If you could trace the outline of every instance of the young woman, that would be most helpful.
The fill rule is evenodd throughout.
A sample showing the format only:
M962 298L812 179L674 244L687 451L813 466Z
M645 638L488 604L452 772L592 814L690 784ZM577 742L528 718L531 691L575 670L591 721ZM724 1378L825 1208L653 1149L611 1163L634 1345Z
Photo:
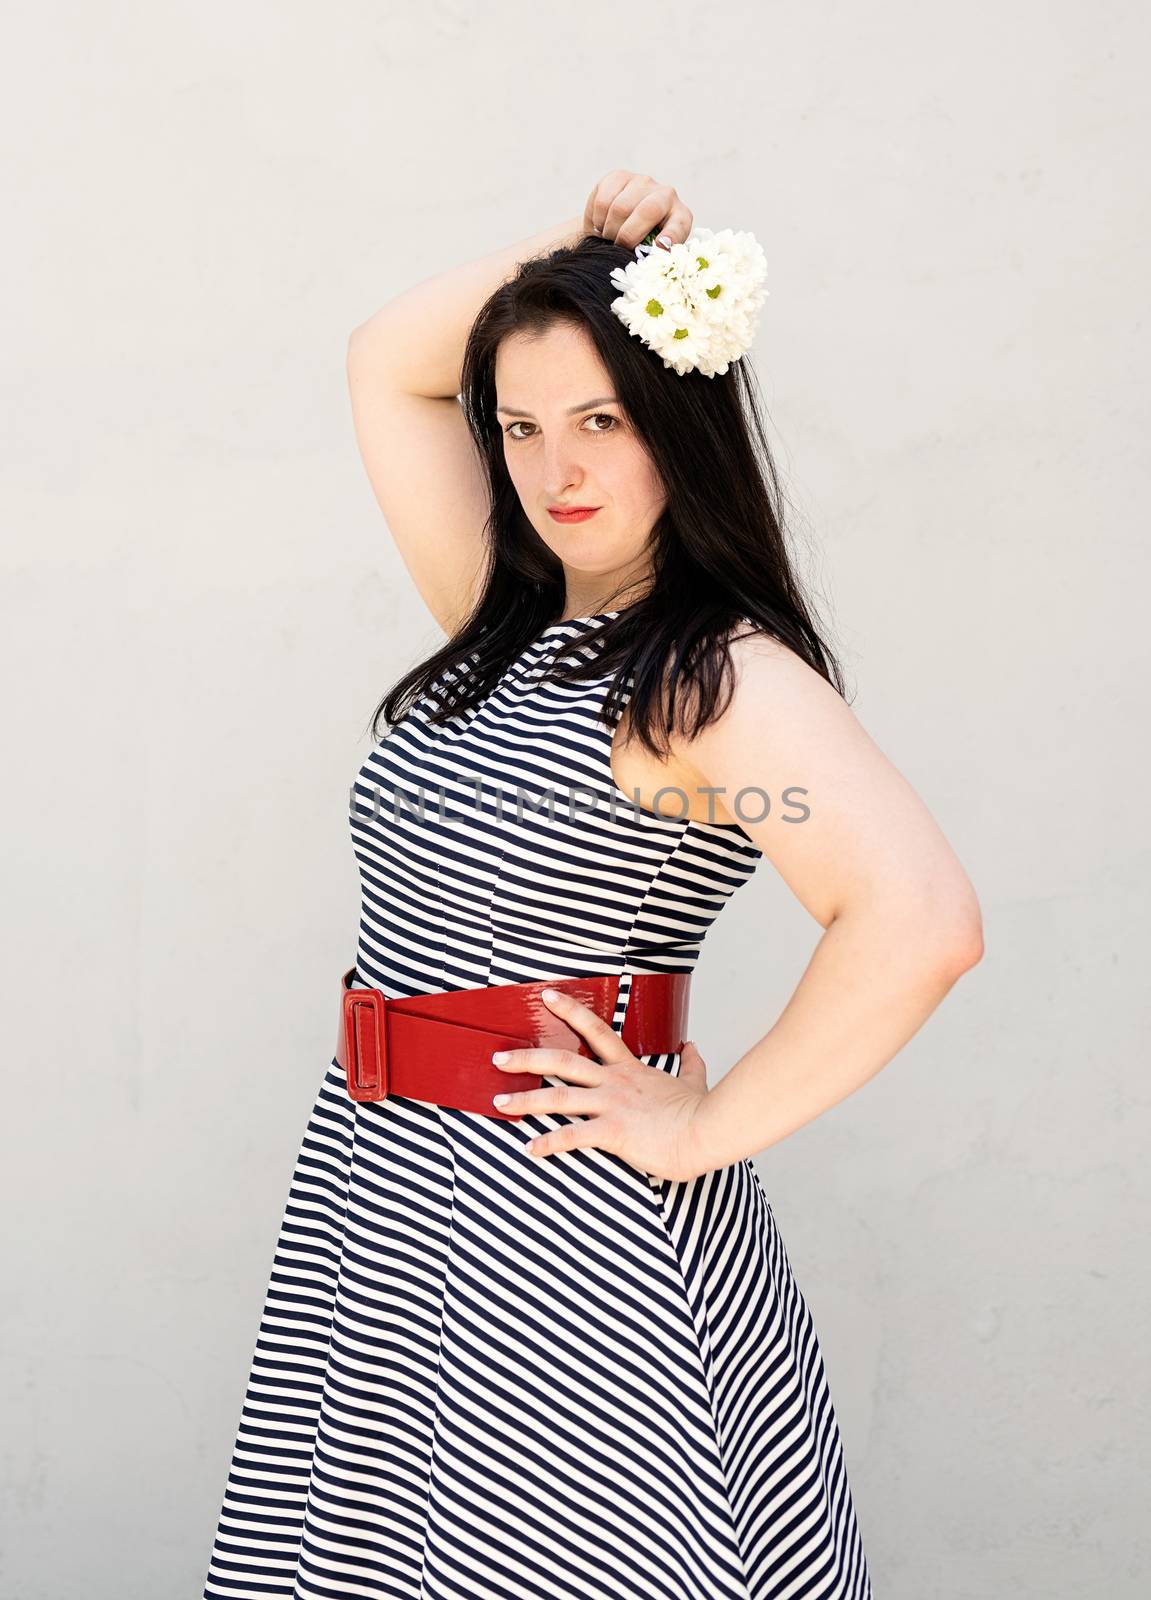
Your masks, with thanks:
M337 1052L323 1080L292 1179L204 1596L627 1600L868 1600L872 1588L817 1335L751 1158L857 1090L912 1036L981 951L979 907L965 874L923 805L854 719L788 559L778 487L744 358L713 374L668 363L613 310L613 280L653 230L672 249L692 236L692 216L670 187L618 171L596 185L582 216L403 292L351 335L348 366L358 443L383 514L417 589L449 641L395 686L377 709L390 725L356 775L349 821L363 889L357 959L341 986ZM708 926L765 855L825 931L793 997L759 1042L713 1083L687 1031L688 982Z

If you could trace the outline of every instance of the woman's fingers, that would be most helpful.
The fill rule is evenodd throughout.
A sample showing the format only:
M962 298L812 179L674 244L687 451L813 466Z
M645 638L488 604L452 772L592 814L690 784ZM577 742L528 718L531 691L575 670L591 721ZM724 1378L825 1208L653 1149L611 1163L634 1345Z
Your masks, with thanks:
M507 1091L493 1095L493 1104L516 1116L552 1114L564 1114L569 1116L586 1115L599 1108L599 1102L588 1092L599 1085L577 1086L571 1083L560 1083L531 1090Z
M640 200L616 236L616 242L631 248L640 243L655 229L661 236L666 234L672 243L679 243L686 239L690 231L692 213L683 204L670 186L660 185Z
M561 1077L572 1083L590 1085L598 1084L604 1078L600 1061L569 1051L551 1047L537 1046L493 1052L492 1061L501 1071L511 1074L526 1073L552 1077Z
M619 1034L594 1010L563 990L543 989L540 994L546 1006L582 1036L599 1060L583 1056L574 1051L542 1046L526 1047L494 1052L491 1060L500 1070L512 1073L534 1073L567 1081L538 1088L494 1095L493 1103L516 1114L567 1112L572 1115L586 1115L599 1104L590 1104L586 1090L601 1088L605 1081L604 1068L629 1062L639 1065Z
M677 196L660 232L669 235L671 243L682 243L690 236L694 223L694 213Z
M674 189L667 185L656 185L652 179L637 179L625 186L608 209L603 230L604 236L627 248L634 248L654 229L661 229L676 199Z
M585 226L597 233L603 233L605 219L609 208L618 194L634 175L630 172L622 169L616 169L600 179L588 199L585 209Z
M623 1044L621 1037L597 1012L565 991L544 989L540 994L550 1010L558 1016L583 1038L601 1060L609 1062L631 1059L631 1054Z
M659 183L648 175L617 169L601 179L589 200L585 213L585 225L602 236L632 249L654 230L669 233L672 242L682 242L690 232L693 216L671 185Z

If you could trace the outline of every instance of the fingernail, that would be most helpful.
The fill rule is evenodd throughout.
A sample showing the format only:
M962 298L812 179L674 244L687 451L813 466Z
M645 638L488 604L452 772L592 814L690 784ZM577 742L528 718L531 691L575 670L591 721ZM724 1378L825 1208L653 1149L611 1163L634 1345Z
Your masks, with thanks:
M493 1053L491 1058L494 1063L499 1063L506 1062L509 1056L510 1052L506 1051L498 1051Z
M500 1106L506 1104L511 1097L510 1093L503 1093L493 1096L493 1104Z
M547 1001L551 1001L559 997L559 992L553 988L544 988L541 992L541 996Z
M673 243L672 238L668 233L661 233L657 238L657 243L669 246Z

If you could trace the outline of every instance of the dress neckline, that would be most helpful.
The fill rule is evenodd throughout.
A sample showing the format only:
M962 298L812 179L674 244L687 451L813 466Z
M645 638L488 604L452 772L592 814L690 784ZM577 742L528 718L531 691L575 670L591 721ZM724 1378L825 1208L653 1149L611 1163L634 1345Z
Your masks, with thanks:
M621 610L610 610L605 612L565 619L549 625L543 630L544 634L558 629L587 624L592 622L603 621L617 617L621 614Z

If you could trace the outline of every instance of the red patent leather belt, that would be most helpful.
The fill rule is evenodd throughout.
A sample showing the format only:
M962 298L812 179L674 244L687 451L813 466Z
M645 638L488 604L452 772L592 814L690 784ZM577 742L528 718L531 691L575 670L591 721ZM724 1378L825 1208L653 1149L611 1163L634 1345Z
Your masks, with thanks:
M390 999L377 989L349 987L355 967L343 973L336 1059L346 1073L349 1097L358 1101L383 1101L390 1093L513 1121L516 1117L491 1105L494 1093L540 1088L544 1078L538 1073L500 1071L491 1061L493 1051L540 1046L561 1048L595 1059L585 1040L551 1011L539 995L548 986L571 994L611 1024L620 982L619 974L571 977L433 993ZM686 1038L690 973L633 973L621 1041L637 1056L681 1051Z

